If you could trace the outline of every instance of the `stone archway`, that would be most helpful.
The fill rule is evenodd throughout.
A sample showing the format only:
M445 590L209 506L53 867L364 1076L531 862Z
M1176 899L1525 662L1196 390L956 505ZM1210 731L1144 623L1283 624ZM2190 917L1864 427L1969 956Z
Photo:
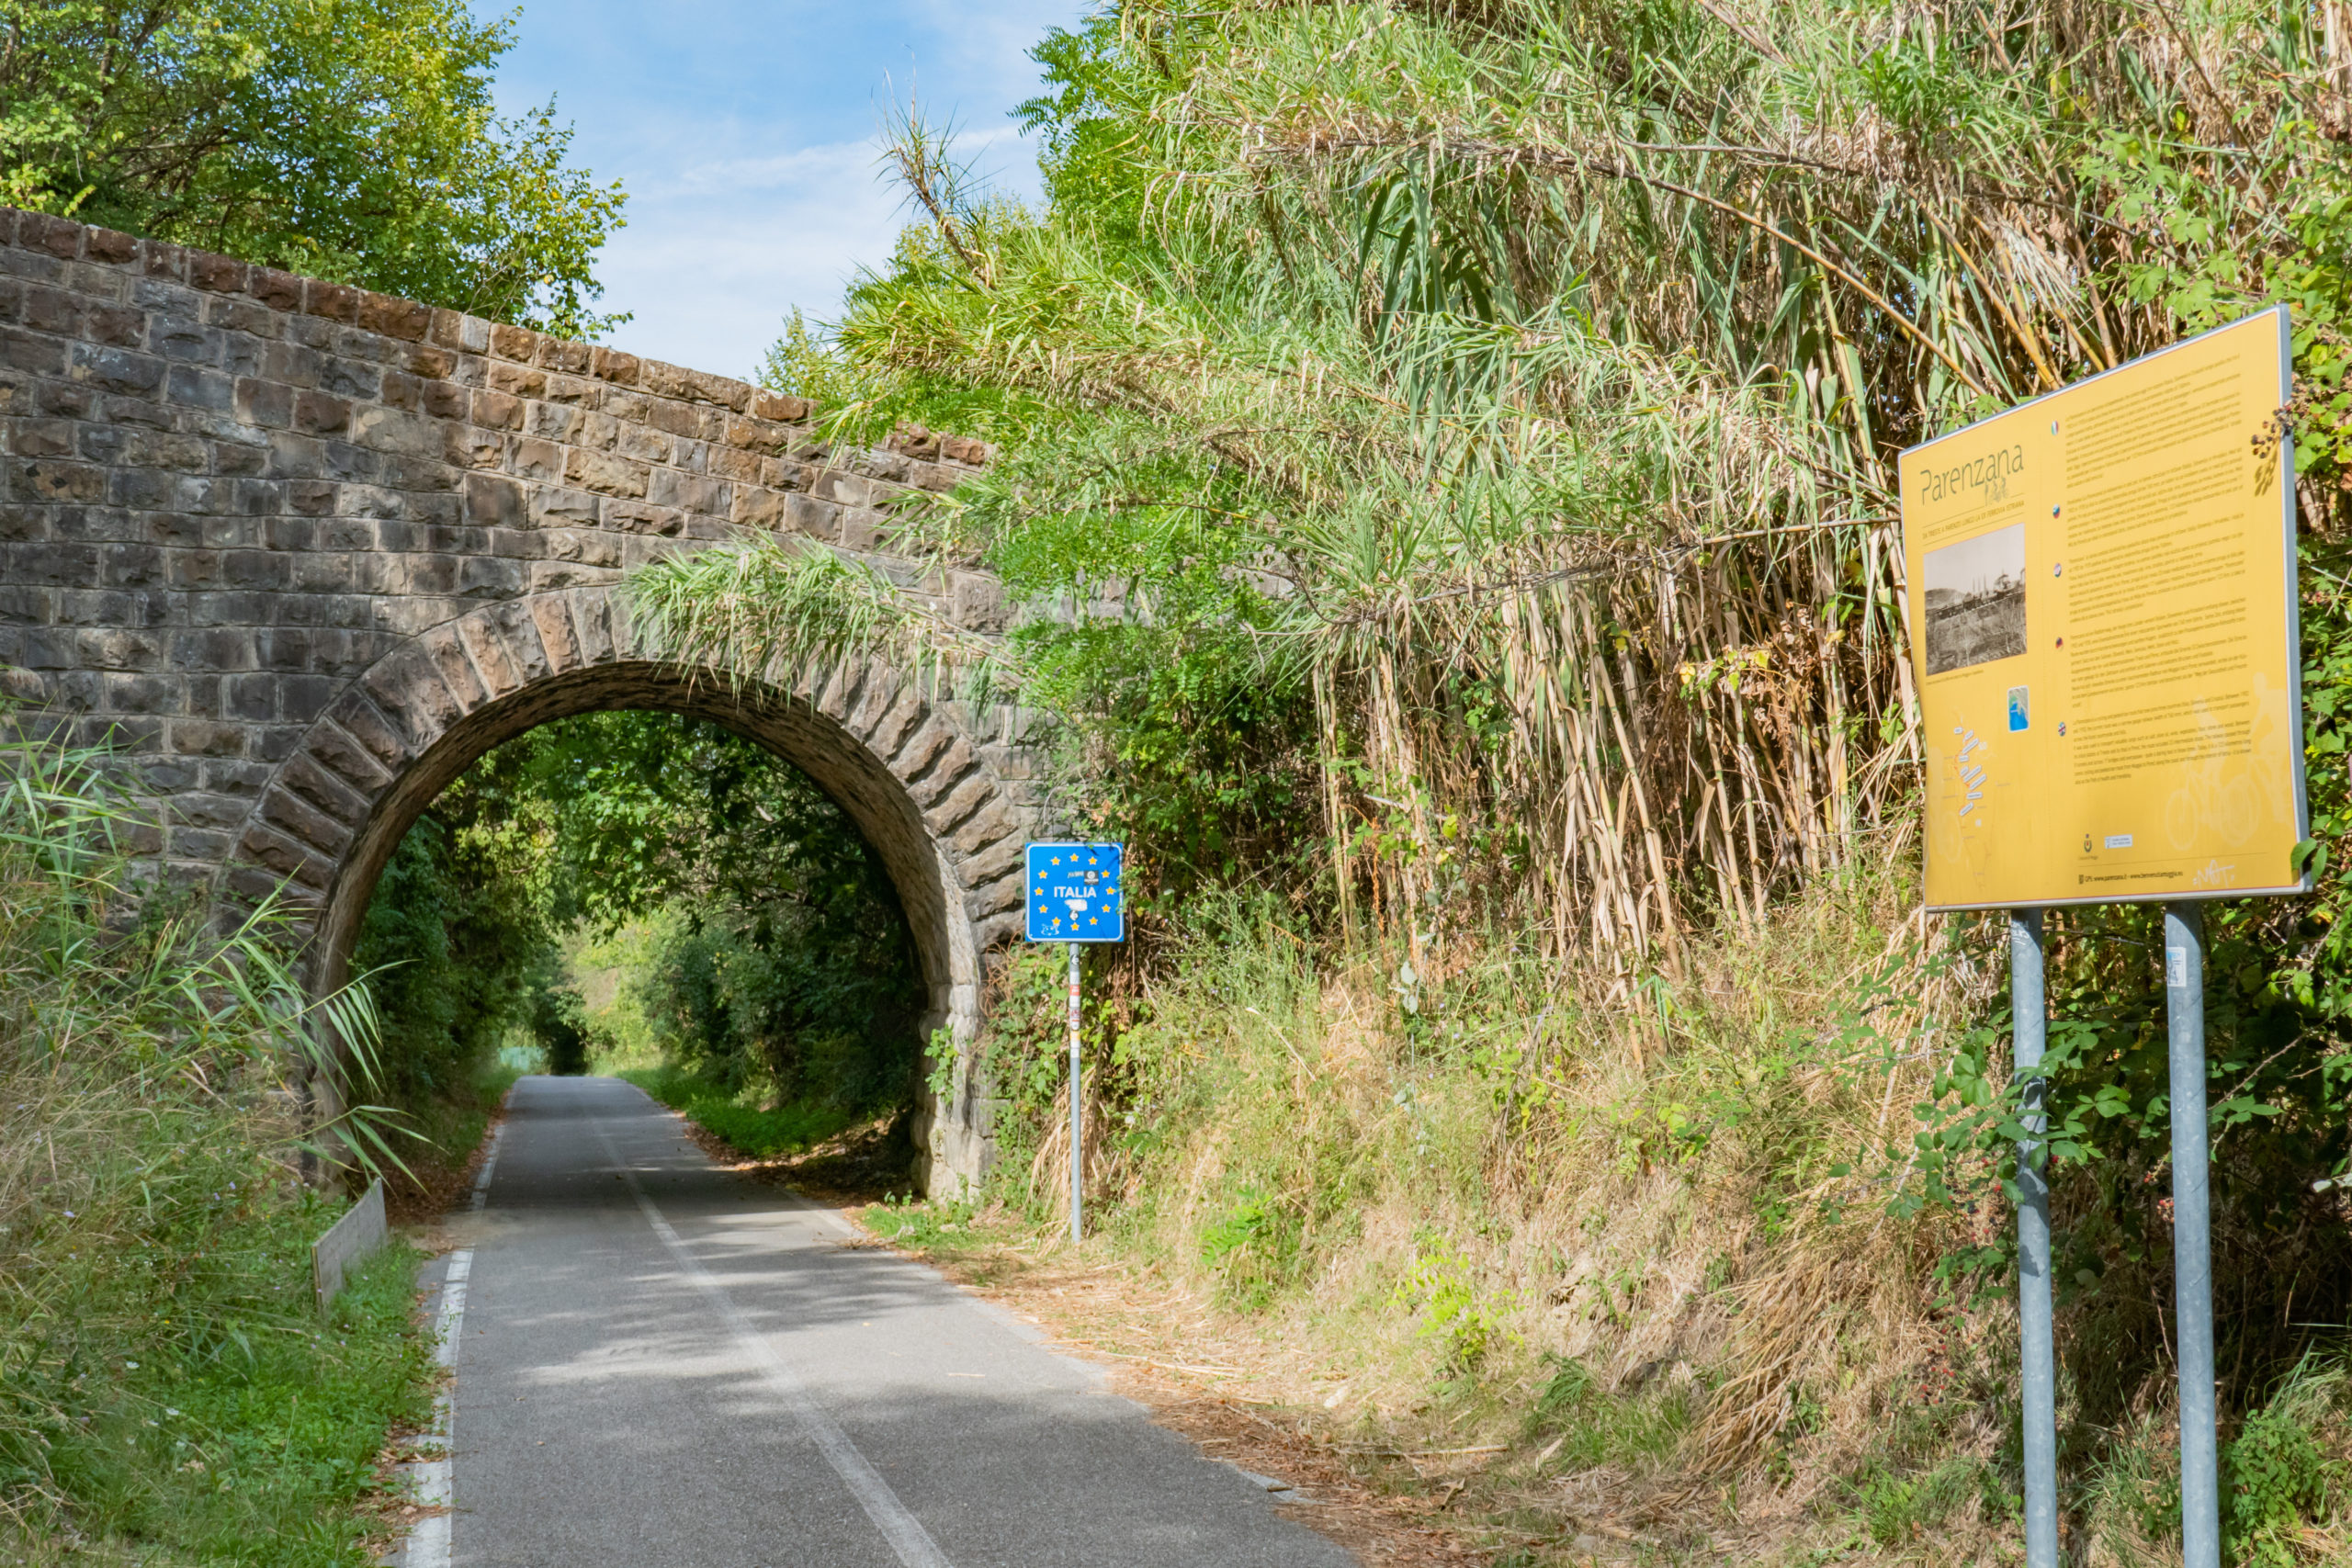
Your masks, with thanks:
M680 708L719 720L798 764L848 809L887 860L915 932L937 1023L973 1039L989 952L1018 931L1020 845L1040 807L1016 714L937 700L905 675L866 664L808 671L788 687L736 690L714 675L666 667L633 641L616 591L627 568L670 552L763 534L863 562L970 636L1000 634L1007 608L992 578L892 553L890 505L952 488L989 460L978 443L915 432L877 452L822 440L805 402L727 378L39 214L0 210L0 693L33 700L40 722L130 752L158 820L134 845L160 881L227 901L284 897L312 923L315 977L337 975L384 857L439 787L495 742L560 714L629 705ZM925 1108L929 1177L947 1188L982 1173L986 1122L966 1064L949 1104Z
M478 609L381 660L311 727L257 800L241 840L243 863L316 900L318 975L322 985L341 984L376 879L402 836L442 789L493 747L558 717L618 708L656 708L711 719L799 767L845 809L888 866L913 934L931 1005L920 1026L925 1035L944 1025L966 1046L978 1030L984 954L1018 922L1022 848L1029 815L972 731L972 715L876 661L849 660L804 673L788 687L744 683L641 655L613 590L580 588ZM967 1058L944 1104L924 1090L915 1131L927 1190L956 1193L985 1173L988 1106L973 1084Z

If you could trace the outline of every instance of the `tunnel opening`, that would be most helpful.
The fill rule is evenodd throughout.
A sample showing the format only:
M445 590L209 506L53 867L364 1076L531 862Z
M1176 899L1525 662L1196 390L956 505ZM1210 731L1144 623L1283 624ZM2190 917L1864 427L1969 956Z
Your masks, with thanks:
M886 863L842 807L790 761L711 717L664 708L585 711L537 725L485 751L423 807L385 861L359 920L348 965L369 983L382 1021L378 1076L390 1100L433 1132L462 1137L482 1098L523 1072L619 1074L682 1109L753 1156L792 1156L831 1141L831 1168L869 1186L904 1185L922 1074L926 992L918 946Z
M1018 756L992 739L1001 716L969 714L899 671L872 661L797 671L775 682L740 680L631 654L627 627L599 594L584 591L470 613L447 635L388 657L307 734L264 796L247 851L257 869L230 874L232 890L311 886L308 973L312 988L325 993L350 978L379 886L397 864L403 840L444 793L501 747L538 728L583 716L630 711L694 722L706 740L721 734L798 770L802 807L848 823L866 849L865 886L878 860L915 971L913 1037L930 1053L914 1086L909 1185L931 1194L968 1192L988 1168L991 1105L975 1077L969 1047L978 1031L983 957L1019 913L1018 845L1029 808L1019 793ZM856 1066L801 1030L798 1058ZM315 1086L334 1105L357 1086L339 1078ZM790 1073L793 1052L773 1055Z

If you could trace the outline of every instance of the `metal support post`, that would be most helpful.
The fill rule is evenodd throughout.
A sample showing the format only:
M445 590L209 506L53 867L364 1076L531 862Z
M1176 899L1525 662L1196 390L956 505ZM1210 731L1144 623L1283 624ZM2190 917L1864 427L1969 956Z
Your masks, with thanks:
M1083 1114L1080 1051L1080 943L1069 942L1069 1021L1070 1123L1069 1233L1074 1247L1081 1240L1082 1184L1083 1173L1082 1121Z
M2220 1568L2214 1350L2211 1303L2207 1085L2202 987L2203 942L2201 906L2186 900L2165 906L2165 953L2168 1031L2177 1359L2184 1568Z
M2021 1122L2030 1135L2018 1147L2018 1285L2021 1337L2022 1432L2027 1568L2059 1568L2056 1498L2055 1384L2046 1153L2038 1136L2044 1129L2044 1080L2024 1077ZM2040 1066L2046 1047L2047 1018L2041 909L2014 909L2010 916L2011 985L2015 1068L2021 1077Z

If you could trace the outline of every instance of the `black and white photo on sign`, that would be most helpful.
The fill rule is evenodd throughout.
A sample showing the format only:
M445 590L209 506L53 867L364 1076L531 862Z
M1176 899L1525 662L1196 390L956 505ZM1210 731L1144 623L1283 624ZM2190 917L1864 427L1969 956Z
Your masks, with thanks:
M2023 654L2026 650L2025 528L2021 523L1927 552L1924 558L1927 671L1929 675Z

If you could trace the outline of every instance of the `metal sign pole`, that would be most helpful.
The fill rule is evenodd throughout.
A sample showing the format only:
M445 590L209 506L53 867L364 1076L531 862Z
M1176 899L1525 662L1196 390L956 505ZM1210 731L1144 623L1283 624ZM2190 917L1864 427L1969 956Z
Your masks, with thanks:
M2018 1144L2017 1170L2025 1529L2028 1568L2059 1568L2056 1495L2055 1384L2048 1188L2042 1143L2044 1080L2035 1076L2023 1082L2022 1121L2029 1136ZM2010 947L2015 1068L2022 1076L2040 1066L2046 1047L2047 1018L2041 909L2029 908L2010 912Z
M1069 1234L1074 1247L1081 1240L1082 1185L1082 1092L1080 1050L1080 944L1074 941L1069 943L1069 1025L1070 1121L1070 1150Z
M1125 941L1123 875L1125 847L1124 843L1031 842L1025 847L1026 887L1024 935L1032 942L1065 941L1069 948L1069 1236L1074 1247L1082 1239L1083 1147L1083 1092L1080 1025L1080 943Z
M2215 1375L2211 1303L2207 1088L2202 987L2203 938L2200 905L2184 900L2165 906L2165 951L2168 1033L2179 1427L2184 1568L2218 1568L2220 1559Z

